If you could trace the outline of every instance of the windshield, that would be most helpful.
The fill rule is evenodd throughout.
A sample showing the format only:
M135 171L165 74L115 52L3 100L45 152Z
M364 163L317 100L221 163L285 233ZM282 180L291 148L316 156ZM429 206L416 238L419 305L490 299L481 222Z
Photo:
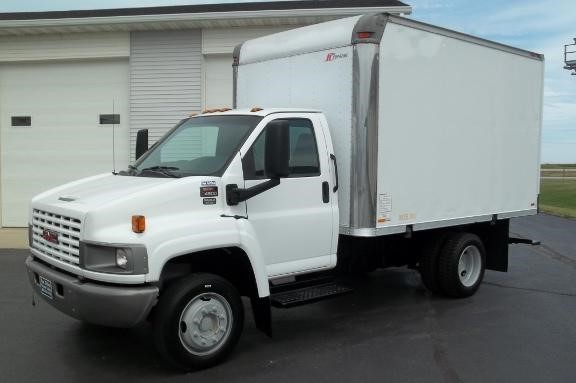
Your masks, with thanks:
M191 118L183 123L162 139L135 163L126 174L130 175L156 177L214 176L220 176L223 172L241 145L262 118L258 116L221 115L219 116L208 116Z

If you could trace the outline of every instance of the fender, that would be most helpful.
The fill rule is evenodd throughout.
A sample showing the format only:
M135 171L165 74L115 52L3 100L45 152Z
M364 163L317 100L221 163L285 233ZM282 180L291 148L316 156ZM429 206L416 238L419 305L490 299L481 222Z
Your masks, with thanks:
M150 272L147 277L147 282L154 282L159 280L163 269L167 262L176 257L200 251L229 247L237 247L243 250L247 255L253 271L259 298L268 297L270 294L268 278L264 261L260 247L254 236L250 234L251 230L241 230L243 224L231 219L219 219L208 226L217 227L222 230L212 230L207 226L202 233L176 238L161 243L156 246L152 246L150 250Z

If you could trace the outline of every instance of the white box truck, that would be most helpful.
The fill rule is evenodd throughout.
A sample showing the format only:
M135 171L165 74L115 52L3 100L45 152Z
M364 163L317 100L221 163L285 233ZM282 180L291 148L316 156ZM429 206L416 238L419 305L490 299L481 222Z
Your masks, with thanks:
M245 42L234 51L234 109L211 110L183 120L148 150L146 131L139 132L136 163L118 174L105 174L73 182L36 196L31 203L29 236L31 255L26 261L30 282L36 293L57 309L80 320L106 326L129 327L151 318L156 345L164 357L182 369L204 368L219 362L233 349L242 331L244 312L241 296L250 298L257 328L271 335L271 306L290 307L350 292L353 287L342 282L346 275L392 266L410 266L420 271L424 285L434 292L458 298L473 295L481 283L485 269L507 271L509 242L516 242L509 237L509 218L536 214L539 189L539 157L543 86L543 56L404 18L381 14L359 16L305 27Z

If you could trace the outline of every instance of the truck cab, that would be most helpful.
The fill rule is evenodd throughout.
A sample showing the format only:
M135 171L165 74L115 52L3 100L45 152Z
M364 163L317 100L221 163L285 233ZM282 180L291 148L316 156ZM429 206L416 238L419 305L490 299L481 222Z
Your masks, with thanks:
M166 313L180 312L194 319L166 318L159 332L178 336L191 358L202 356L200 364L216 359L205 356L221 355L211 349L221 344L224 337L234 336L233 326L226 326L241 312L240 295L251 297L254 307L267 307L270 294L269 281L335 268L338 236L338 196L334 154L326 119L322 113L308 110L255 108L250 110L211 111L183 120L126 170L115 174L104 174L65 185L37 196L31 203L30 226L31 255L27 261L30 279L38 294L65 313L84 321L107 326L129 327L144 321L153 311L157 319ZM185 309L190 297L169 304L169 308L158 307L159 297L169 297L192 288L174 288L174 281L190 280L192 274L198 278L191 283L205 293L214 294L213 285L224 290L208 300L197 299L196 307ZM181 327L183 322L200 334L212 334L202 341L186 340L187 331L170 331ZM208 308L215 308L219 316L203 314L204 302L212 302ZM262 328L269 328L269 314L258 316ZM228 329L222 333L211 331L214 326Z

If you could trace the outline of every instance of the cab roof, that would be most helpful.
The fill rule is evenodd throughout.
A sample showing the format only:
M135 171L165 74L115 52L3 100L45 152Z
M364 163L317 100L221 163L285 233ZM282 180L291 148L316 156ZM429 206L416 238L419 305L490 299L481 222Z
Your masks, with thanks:
M233 109L224 108L222 109L215 109L207 110L201 113L191 115L191 117L213 116L216 115L247 115L265 117L271 114L284 113L321 113L321 111L315 109L293 108L257 108L247 109L249 108Z

